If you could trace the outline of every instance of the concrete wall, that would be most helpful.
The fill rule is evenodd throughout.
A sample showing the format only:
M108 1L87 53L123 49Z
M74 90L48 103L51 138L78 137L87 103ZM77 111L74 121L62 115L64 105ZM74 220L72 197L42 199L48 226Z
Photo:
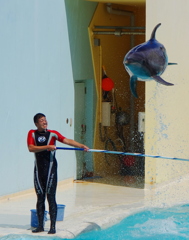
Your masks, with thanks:
M147 154L175 157L188 158L189 156L189 139L188 128L189 118L188 97L189 85L188 62L189 50L188 46L189 38L188 26L189 14L189 2L185 0L176 1L178 0L146 0L146 25L147 29L146 38L149 39L151 32L156 24L161 23L162 24L157 31L156 36L157 40L164 44L166 48L170 62L176 62L179 64L175 66L169 66L162 76L165 80L174 84L174 86L169 87L158 84L154 81L146 83L146 136L145 141L146 145L145 149ZM170 179L187 174L189 170L189 162L176 161L161 159L154 159L146 158L145 167L146 165L146 183L157 183L169 180Z
M72 1L68 0L65 0L68 28L70 47L71 56L73 73L74 81L84 83L85 89L85 93L77 93L77 84L75 84L75 117L76 121L75 128L75 140L82 142L91 148L93 148L94 130L94 126L96 110L96 92L94 78L94 73L92 63L92 59L88 33L88 27L89 25L97 5L97 3L88 2L84 0L76 0ZM86 168L88 172L93 172L93 155L89 153L85 154L81 152L77 151L76 153L77 161L77 178L81 178L83 172L84 161L86 164ZM82 123L86 125L86 132L81 135L81 127ZM85 100L83 104L81 104L81 100Z
M0 196L24 190L33 187L33 177L34 155L28 152L26 144L26 139L28 130L34 128L33 119L33 115L38 112L42 112L46 114L49 122L49 128L58 130L64 135L69 138L74 138L74 121L72 126L66 123L66 118L70 118L74 119L74 90L71 61L65 8L64 1L60 0L35 0L31 1L21 0L0 1L0 81L1 85L0 90L0 117L1 127L0 150L0 164L1 162L0 173L1 178L0 185ZM59 165L59 180L75 177L75 152L58 151L57 154Z
M97 3L92 2L88 2L84 0L76 0L72 1L68 0L65 0L66 9L67 13L67 17L69 37L70 44L71 50L70 48L71 54L74 80L94 79L94 73L92 63L91 51L90 48L88 32L88 27L89 25L95 10Z

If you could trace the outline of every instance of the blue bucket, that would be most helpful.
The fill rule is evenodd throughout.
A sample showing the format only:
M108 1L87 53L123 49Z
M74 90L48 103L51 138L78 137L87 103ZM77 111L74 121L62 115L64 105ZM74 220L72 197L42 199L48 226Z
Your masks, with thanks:
M30 210L31 212L31 227L37 228L38 226L38 218L36 209L32 209ZM44 224L45 222L46 220L47 222L47 213L49 212L45 211L44 218Z
M57 216L56 221L63 221L64 217L64 213L65 205L59 204L57 204Z

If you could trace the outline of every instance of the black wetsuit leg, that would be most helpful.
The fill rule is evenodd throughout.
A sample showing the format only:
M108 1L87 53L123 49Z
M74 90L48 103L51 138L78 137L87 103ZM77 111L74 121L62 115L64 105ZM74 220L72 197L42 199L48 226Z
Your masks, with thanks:
M44 176L39 176L38 172L37 167L35 167L34 172L34 184L37 197L37 201L36 205L38 220L38 227L39 231L44 229L44 216L45 208L46 188L46 180Z
M47 233L52 234L56 232L55 224L56 226L57 210L56 196L57 180L57 163L58 162L54 161L51 171L50 176L47 187L47 200L49 204L49 211L51 223L50 229L51 230Z

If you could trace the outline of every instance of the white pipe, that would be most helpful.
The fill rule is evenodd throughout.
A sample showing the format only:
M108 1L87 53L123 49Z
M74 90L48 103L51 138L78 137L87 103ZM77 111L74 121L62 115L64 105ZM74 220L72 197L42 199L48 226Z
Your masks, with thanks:
M93 34L100 35L114 35L118 36L125 35L145 35L145 33L143 32L133 32L119 31L113 31L115 32L111 31L93 31Z

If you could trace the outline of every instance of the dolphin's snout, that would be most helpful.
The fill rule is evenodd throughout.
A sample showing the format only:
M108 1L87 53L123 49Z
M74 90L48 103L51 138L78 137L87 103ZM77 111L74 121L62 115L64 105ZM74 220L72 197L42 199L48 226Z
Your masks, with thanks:
M123 63L126 65L129 63L128 59L127 61L126 59Z
M125 59L123 63L126 65L128 65L134 62L133 59L127 58L126 61Z

